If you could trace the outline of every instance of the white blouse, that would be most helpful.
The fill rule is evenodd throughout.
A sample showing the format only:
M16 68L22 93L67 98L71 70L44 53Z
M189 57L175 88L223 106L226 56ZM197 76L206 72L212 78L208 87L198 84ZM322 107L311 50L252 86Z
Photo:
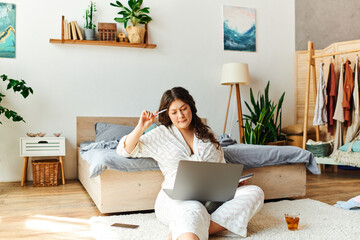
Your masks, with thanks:
M141 136L138 143L133 151L129 154L124 148L124 144L127 136L125 136L121 139L117 148L117 153L122 156L135 158L140 157L150 157L157 161L165 179L162 185L162 188L173 188L176 174L179 162L181 160L201 161L225 163L224 155L222 149L217 149L215 145L209 141L205 142L197 138L194 133L193 148L193 154L191 154L191 150L187 144L181 133L175 125L168 127L161 125L160 126Z
M318 79L317 93L315 109L313 121L313 125L315 126L319 125L323 125L327 123L327 117L326 98L326 88L324 75L323 68L324 63L321 63L320 66L319 73L320 71L319 81Z

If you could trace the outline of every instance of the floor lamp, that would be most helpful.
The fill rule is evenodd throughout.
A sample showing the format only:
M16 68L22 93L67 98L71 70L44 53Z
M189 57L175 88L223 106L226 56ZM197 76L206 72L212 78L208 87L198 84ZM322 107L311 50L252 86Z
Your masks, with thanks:
M241 102L239 84L248 84L250 81L248 66L248 64L242 63L228 63L224 64L223 63L221 82L222 85L230 85L230 91L225 120L224 128L223 133L225 133L230 103L232 91L233 86L235 85L236 91L236 96L238 115L239 131L240 143L242 143L244 134L243 125L242 113L241 106Z

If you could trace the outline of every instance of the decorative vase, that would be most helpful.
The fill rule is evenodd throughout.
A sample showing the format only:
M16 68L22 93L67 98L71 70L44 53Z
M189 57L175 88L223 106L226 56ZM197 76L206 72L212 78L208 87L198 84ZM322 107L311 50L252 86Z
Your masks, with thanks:
M95 29L85 29L84 33L85 35L85 39L88 40L95 40Z
M136 26L128 26L126 29L126 30L129 40L130 43L142 43L144 42L145 30L146 32L145 28Z

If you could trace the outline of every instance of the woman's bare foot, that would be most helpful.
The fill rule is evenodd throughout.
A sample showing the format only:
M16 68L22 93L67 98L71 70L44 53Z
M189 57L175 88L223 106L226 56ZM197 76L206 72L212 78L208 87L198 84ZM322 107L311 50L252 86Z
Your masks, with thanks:
M170 232L168 236L168 240L172 240L172 233Z
M218 224L212 221L210 221L209 231L209 235L211 235L217 233L221 231L225 230L227 229Z

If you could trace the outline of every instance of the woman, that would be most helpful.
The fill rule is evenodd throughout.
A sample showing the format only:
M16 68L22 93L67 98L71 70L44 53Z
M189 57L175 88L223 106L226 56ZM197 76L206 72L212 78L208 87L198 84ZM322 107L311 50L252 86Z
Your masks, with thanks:
M173 188L179 160L205 161L225 163L223 152L219 143L207 125L203 124L197 114L194 100L187 90L181 87L176 87L163 93L159 109L168 111L159 114L160 126L143 135L144 131L150 127L156 117L157 111L153 114L148 111L143 111L136 127L130 134L121 139L116 152L124 157L151 157L157 161L164 176L163 188ZM210 235L215 233L225 235L234 233L241 236L246 237L248 222L263 205L264 195L262 190L256 186L242 186L237 189L234 199L225 202L210 215L202 203L195 201L186 201L174 200L167 196L162 189L159 193L155 205L155 213L159 221L169 226L170 230L169 239L190 240L194 239L206 240Z

